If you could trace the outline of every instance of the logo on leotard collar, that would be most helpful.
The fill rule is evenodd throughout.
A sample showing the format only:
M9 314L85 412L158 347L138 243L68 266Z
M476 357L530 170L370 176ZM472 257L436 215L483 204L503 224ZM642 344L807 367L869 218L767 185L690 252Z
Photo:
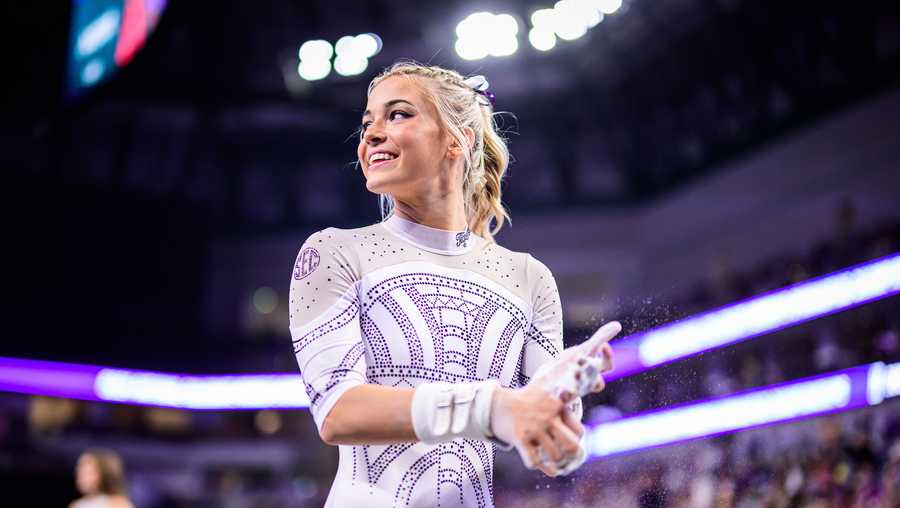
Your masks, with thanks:
M456 234L456 246L458 247L460 246L467 247L467 242L471 232L467 229L466 231L462 232Z

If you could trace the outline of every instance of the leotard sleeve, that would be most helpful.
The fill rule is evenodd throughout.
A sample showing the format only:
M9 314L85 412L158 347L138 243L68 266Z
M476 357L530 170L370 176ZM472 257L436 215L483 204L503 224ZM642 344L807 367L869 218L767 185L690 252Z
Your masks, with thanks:
M526 267L532 301L533 317L526 333L523 355L519 376L521 385L527 384L540 366L554 360L563 349L563 320L561 304L556 281L552 273L546 265L529 254ZM583 411L580 398L575 398L568 407L579 421Z
M351 387L367 382L365 351L359 320L360 309L358 293L359 283L358 263L350 244L341 241L340 230L329 228L313 234L305 241L296 259L290 285L289 314L293 349L310 402L310 411L320 433L326 416L343 393Z

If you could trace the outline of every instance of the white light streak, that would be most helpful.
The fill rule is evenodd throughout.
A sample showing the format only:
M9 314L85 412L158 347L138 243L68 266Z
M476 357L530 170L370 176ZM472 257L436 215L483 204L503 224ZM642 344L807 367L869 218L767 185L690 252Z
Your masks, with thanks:
M748 338L761 333L766 333L863 302L884 295L900 291L900 255L880 261L868 264L797 285L688 319L647 332L640 338L639 355L643 366L647 368L672 360Z
M190 409L247 409L270 408L308 408L309 402L300 376L295 374L212 376L206 377L132 371L116 369L103 369L97 376L94 385L96 396L105 401L141 404Z
M599 425L588 436L588 449L594 456L601 456L644 448L746 428L758 425L813 415L845 407L850 402L851 390L851 378L846 374L837 374L833 376L733 396L725 398L632 417Z

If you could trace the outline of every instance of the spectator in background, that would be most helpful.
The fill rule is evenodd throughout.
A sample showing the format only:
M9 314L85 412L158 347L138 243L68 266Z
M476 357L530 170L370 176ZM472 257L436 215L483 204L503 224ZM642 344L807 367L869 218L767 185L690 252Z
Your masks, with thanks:
M75 471L76 486L82 497L71 503L69 508L134 508L126 494L125 485L125 470L121 459L115 452L97 449L84 452L78 459Z

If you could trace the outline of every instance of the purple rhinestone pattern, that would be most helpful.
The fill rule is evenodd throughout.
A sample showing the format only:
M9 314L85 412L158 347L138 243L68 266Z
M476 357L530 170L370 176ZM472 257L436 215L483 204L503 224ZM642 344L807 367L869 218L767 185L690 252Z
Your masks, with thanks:
M532 342L536 343L548 353L550 357L555 358L559 355L560 351L556 344L551 340L544 336L543 333L532 324L531 324L526 334L527 342Z
M465 279L425 272L412 272L387 278L362 291L360 317L363 338L368 344L370 361L366 366L366 378L371 382L393 386L405 383L411 386L423 382L466 382L501 377L510 352L514 354L520 368L527 318L525 312L514 302L487 286ZM401 480L395 491L396 506L407 506L417 485L430 469L438 481L433 487L439 495L451 488L458 492L461 504L466 487L475 493L478 507L492 505L492 480L493 448L483 441L458 440L439 445L422 455L422 445L356 446L353 456L362 461L357 467L367 471L369 482L379 482L392 463L407 454L409 460L416 459L406 472L392 472L393 482ZM400 330L403 340L392 341L392 351L381 330ZM433 365L426 365L422 344L429 341L433 349ZM482 342L489 330L499 330L496 340ZM440 458L449 454L457 457L453 467ZM518 379L501 380L501 385L516 386ZM373 462L368 458L377 448L382 450ZM398 363L391 358L408 358L408 362ZM426 324L417 329L413 322Z
M388 294L382 294L378 299L388 311L395 322L399 325L406 343L408 344L410 357L410 361L413 366L424 366L424 356L421 341L414 326L409 317L398 302ZM363 314L367 313L363 310Z
M365 350L364 342L358 342L349 350L340 363L337 368L335 368L327 385L326 390L330 389L337 385L344 378L348 372L356 370L355 368L360 359L363 358Z
M325 336L332 334L349 325L357 323L356 319L359 313L359 309L358 305L350 305L336 316L328 320L327 322L315 327L299 337L293 338L293 350L295 354L301 353L305 348Z
M380 234L374 228L363 234L353 230L352 237L363 236L362 249L352 248L350 234L338 233L332 245L321 245L322 259L308 252L294 268L303 278L292 277L291 312L293 347L301 368L313 415L320 426L325 413L345 389L361 382L409 388L424 382L469 382L496 378L502 386L518 388L527 384L533 368L560 353L561 345L553 298L559 299L544 266L534 275L530 258L493 246L454 258L432 254ZM493 469L495 448L494 444L465 438L433 446L418 442L377 445L340 445L341 463L331 497L336 502L359 502L374 506L418 507L494 506ZM473 238L457 236L449 245L471 243ZM332 238L330 229L314 242Z
M441 489L446 484L458 493L459 506L465 504L464 494L466 484L471 485L475 495L476 505L480 508L493 505L493 499L485 492L479 475L479 471L464 450L463 440L457 440L437 445L430 451L424 454L416 460L403 476L395 493L394 508L409 508L417 484L424 474L433 467L437 468L437 499L441 500ZM461 471L447 467L441 467L442 459L446 456L450 456L456 459L461 465ZM493 466L491 460L489 464L482 464L481 471ZM478 441L476 445L486 449L486 444ZM492 492L491 486L488 492ZM441 506L438 500L437 506Z

